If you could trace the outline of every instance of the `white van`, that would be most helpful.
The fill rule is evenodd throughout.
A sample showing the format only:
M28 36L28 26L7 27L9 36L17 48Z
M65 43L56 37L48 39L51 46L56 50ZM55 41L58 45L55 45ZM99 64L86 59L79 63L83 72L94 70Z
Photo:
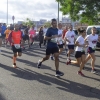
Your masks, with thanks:
M100 33L100 25L91 25L93 26L88 26L86 30L87 35L90 35L91 33L91 29L92 27L96 27L98 36Z

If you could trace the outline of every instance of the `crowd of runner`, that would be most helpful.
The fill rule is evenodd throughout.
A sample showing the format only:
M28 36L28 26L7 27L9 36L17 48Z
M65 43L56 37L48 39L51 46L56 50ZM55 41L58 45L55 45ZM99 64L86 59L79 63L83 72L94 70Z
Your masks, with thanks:
M63 30L62 25L61 23L58 23L58 26L56 19L52 19L51 22L51 27L47 28L46 26L41 26L37 35L37 31L34 25L30 26L29 25L25 26L16 24L14 26L12 25L8 25L7 27L5 23L1 25L0 23L0 53L2 44L4 44L6 48L9 44L13 52L13 61L12 63L14 68L17 68L16 61L17 56L21 56L22 55L22 51L26 49L24 45L25 45L26 41L28 41L27 44L30 49L32 45L33 45L36 38L39 40L39 46L41 49L42 43L45 47L46 45L45 57L39 60L37 64L37 68L41 68L43 62L49 59L50 58L55 61L55 64L56 72L55 76L62 76L65 74L59 70L59 56L64 50L68 50L66 52L66 66L71 64L75 64L79 66L79 70L77 72L78 75L85 76L82 71L83 70L85 65L88 61L90 58L91 60L91 71L92 73L96 73L95 64L96 57L95 56L95 51L97 42L100 41L99 37L96 33L96 28L92 26L91 33L92 34L88 35L86 34L86 30L82 28L78 28L78 34L79 34L77 38L75 32L73 31L73 27L74 26L70 25ZM75 59L77 60L73 61L71 58L71 54L75 53ZM88 54L86 58L86 53L88 53Z

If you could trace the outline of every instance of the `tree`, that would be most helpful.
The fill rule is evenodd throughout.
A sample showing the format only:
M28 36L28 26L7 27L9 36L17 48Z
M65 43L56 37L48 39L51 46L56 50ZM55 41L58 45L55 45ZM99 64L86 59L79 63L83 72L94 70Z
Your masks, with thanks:
M33 21L30 19L28 18L27 17L23 23L23 25L27 26L28 25L32 26L33 25L34 25Z
M46 25L48 27L52 26L51 25L51 23L49 21L43 24Z
M99 23L100 19L99 17L100 17L99 13L100 11L100 0L55 0L60 3L61 7L60 9L63 13L64 15L68 14L71 18L72 20L77 21L75 20L80 20L82 23L95 24Z

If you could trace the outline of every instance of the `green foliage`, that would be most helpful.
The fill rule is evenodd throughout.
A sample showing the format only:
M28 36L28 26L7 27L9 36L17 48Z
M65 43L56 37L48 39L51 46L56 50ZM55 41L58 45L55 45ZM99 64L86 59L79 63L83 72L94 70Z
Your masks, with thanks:
M43 24L46 25L48 27L52 26L51 25L51 23L50 22L47 22Z
M99 14L100 10L100 0L55 0L60 3L61 7L60 9L63 13L65 16L66 14L70 16L72 20L77 21L75 20L79 20L83 23L94 24L99 24L100 20L100 12Z
M23 25L30 25L30 26L34 25L33 21L30 19L28 18L27 17L23 23Z

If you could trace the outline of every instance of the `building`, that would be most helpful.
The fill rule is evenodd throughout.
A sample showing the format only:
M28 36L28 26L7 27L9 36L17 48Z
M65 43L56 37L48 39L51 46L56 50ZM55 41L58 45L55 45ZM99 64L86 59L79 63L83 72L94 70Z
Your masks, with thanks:
M72 21L70 18L66 17L62 17L62 21L61 22L64 28L64 26L67 26L68 28L69 25L73 25L73 28L77 29L79 27L84 27L85 28L89 25L87 24L80 23L80 21Z

